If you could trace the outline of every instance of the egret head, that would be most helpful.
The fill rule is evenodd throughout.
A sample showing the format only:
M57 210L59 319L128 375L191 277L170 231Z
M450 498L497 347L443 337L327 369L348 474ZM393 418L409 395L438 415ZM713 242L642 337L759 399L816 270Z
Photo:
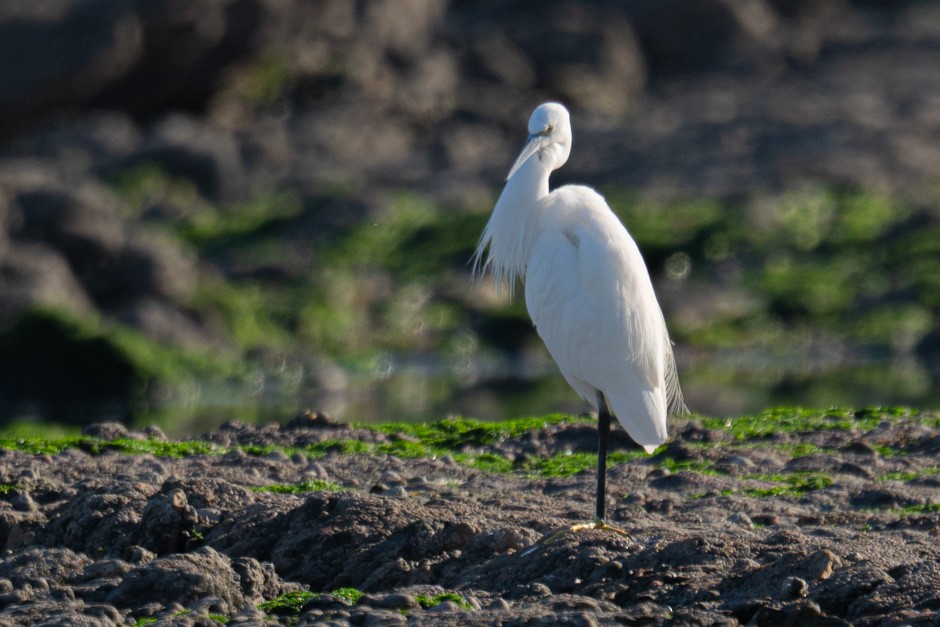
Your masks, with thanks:
M565 107L559 103L549 102L538 106L531 115L528 123L529 139L507 176L507 181L531 156L536 155L539 161L551 170L561 167L566 161L570 153L572 139L569 113Z

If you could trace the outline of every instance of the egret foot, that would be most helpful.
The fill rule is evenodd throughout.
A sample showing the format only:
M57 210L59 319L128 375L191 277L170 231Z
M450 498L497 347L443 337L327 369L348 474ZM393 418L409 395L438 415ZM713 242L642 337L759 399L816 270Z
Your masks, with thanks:
M620 528L608 524L603 520L597 517L593 522L574 525L570 528L571 532L587 529L610 531L625 537L630 537L626 531Z
M520 555L525 556L535 551L539 546L551 543L557 540L566 534L586 530L599 530L612 532L630 539L630 535L623 529L608 524L600 518L596 518L593 522L576 524L569 527L563 527L547 534L540 539Z

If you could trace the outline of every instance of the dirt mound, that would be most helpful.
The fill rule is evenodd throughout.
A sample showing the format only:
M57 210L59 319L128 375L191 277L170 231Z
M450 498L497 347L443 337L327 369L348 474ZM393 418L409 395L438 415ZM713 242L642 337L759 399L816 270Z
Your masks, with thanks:
M493 438L488 430L446 421L422 431L295 424L283 428L232 425L196 440L176 442L108 425L91 426L82 437L56 441L6 440L0 453L0 538L7 550L0 562L0 623L88 624L97 621L131 624L156 620L172 624L345 621L357 624L493 624L514 621L536 624L935 624L940 617L940 492L936 413L842 412L817 414L779 412L725 426L706 419L673 425L677 440L649 459L623 446L613 451L608 490L612 522L628 534L586 529L547 540L545 534L586 520L592 510L594 476L589 453L578 451L589 425L565 421ZM515 472L481 471L499 459L516 466ZM579 473L559 461L583 464Z

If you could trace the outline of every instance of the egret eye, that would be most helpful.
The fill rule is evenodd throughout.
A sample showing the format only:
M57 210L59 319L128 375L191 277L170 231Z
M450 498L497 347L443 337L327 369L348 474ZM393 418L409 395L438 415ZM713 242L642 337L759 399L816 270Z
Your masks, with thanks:
M553 125L550 125L546 126L543 132L545 135L549 134L554 131L554 127Z

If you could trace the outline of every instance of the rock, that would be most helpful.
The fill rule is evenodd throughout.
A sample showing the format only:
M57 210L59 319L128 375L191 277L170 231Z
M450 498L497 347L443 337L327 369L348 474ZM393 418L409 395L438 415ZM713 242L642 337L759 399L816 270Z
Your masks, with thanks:
M40 588L48 590L51 582L57 586L72 578L79 576L92 561L85 555L63 548L58 547L45 549L33 547L21 549L5 556L0 562L0 578L9 580L14 588L20 588L28 584L34 589Z
M851 498L851 504L856 507L863 508L891 509L900 506L902 503L907 504L907 498L895 491L885 488L875 488L863 490Z
M390 609L413 609L419 607L417 600L412 595L400 593L394 593L383 596L375 603L376 607Z
M126 245L112 263L95 275L95 280L90 289L102 303L124 303L132 296L143 295L165 299L177 303L187 303L196 287L195 259L180 249L180 245L162 236L134 234L128 240Z
M257 605L264 600L275 598L281 594L295 588L295 586L285 584L276 573L271 563L262 563L252 558L242 557L232 561L232 569L238 577L241 589L247 601L253 605Z
M192 116L172 113L160 121L151 131L142 148L126 159L111 164L112 171L103 174L131 169L141 166L156 166L161 173L192 181L203 196L224 201L230 201L246 195L248 179L238 146L232 134L225 130L211 126Z
M383 471L379 478L380 482L390 485L401 485L405 483L404 479L403 479L399 473L393 470L387 470Z
M825 580L832 576L834 570L841 565L841 560L828 549L820 549L811 555L806 562L806 573L809 578L819 581Z
M101 422L89 424L82 428L82 435L107 440L124 439L129 437L129 432L126 426L121 423L115 422Z
M523 529L503 528L477 534L469 540L464 550L473 553L482 552L499 554L510 550L518 551L534 541L531 535L524 533Z
M347 425L335 421L326 413L317 411L305 410L297 415L289 422L281 428L283 429L326 428L347 428Z
M156 558L156 555L152 552L140 546L133 545L126 548L123 553L123 557L131 564L142 564L147 563Z
M809 591L809 587L806 581L798 577L788 577L781 586L780 595L781 599L788 600L806 597Z
M873 458L878 456L877 450L868 443L861 440L855 440L841 449L846 452Z
M0 106L6 113L0 127L0 133L7 135L22 131L27 123L58 108L72 108L89 102L110 82L121 76L139 59L143 52L143 37L142 26L131 4L118 0L88 0L79 2L46 2L42 8L26 3L4 3L0 13L0 61L0 74L6 78L0 84ZM61 50L68 50L70 54L61 54Z
M301 613L309 612L315 610L332 612L349 607L349 604L343 599L331 594L319 594L306 602L301 608Z
M28 492L19 492L12 500L11 504L15 510L23 512L36 512L38 509L37 505Z
M534 86L562 95L569 104L596 113L615 116L624 114L645 86L646 78L645 61L630 21L621 9L576 2L559 5L543 5L536 7L516 7L512 5L492 5L470 11L457 9L449 15L454 27L463 29L477 45L472 48L474 62L485 74L517 89Z
M144 599L165 604L177 602L189 607L196 601L210 597L219 598L221 613L230 614L248 604L241 586L241 579L234 571L229 558L206 546L194 552L161 557L144 566L140 566L130 571L116 588L108 595L107 602L119 608L133 608L139 606Z
M142 295L121 304L112 311L115 318L134 327L159 342L189 348L219 348L218 337L204 326L196 321L192 313L172 302L146 295ZM182 300L188 300L184 295ZM184 287L184 294L188 288Z
M746 528L753 528L754 525L752 520L746 513L742 512L736 512L730 516L729 515L728 521Z
M199 520L196 511L188 502L185 492L179 488L172 488L168 492L155 495L149 499L141 515L140 525L135 531L136 544L153 551L158 555L161 555L178 551L185 547L186 543L192 536L192 532Z
M848 627L850 623L842 619L824 614L815 601L803 599L781 608L764 606L757 612L749 623L757 626L768 627L777 625L794 626L800 626L807 625L815 627Z
M36 244L23 244L14 242L0 248L0 276L4 276L4 286L0 293L0 323L9 324L18 316L32 307L42 307L57 308L72 312L85 313L95 310L93 304L64 257L46 245Z
M383 492L383 496L387 497L396 498L405 498L409 497L409 493L404 486L395 486L388 489Z
M144 427L142 431L145 436L149 439L159 441L167 441L168 439L162 429L155 425L149 425Z
M103 266L111 262L125 244L124 226L118 212L118 202L109 191L98 185L85 185L75 190L53 187L38 188L22 192L14 198L14 211L22 212L17 227L10 230L11 237L23 241L30 241L49 244L63 253L79 278L87 278Z
M741 4L719 0L700 2L693 0L670 0L666 2L637 2L624 5L624 9L636 32L645 57L653 72L659 75L694 73L727 65L738 66L771 65L779 54L779 44L775 38L776 14L764 3ZM663 29L661 24L670 24L670 29Z
M427 611L431 613L450 613L463 611L461 607L451 600L445 600L427 609Z
M940 565L931 561L916 560L897 567L890 572L891 579L867 593L858 596L850 604L847 611L848 618L861 622L862 618L883 615L893 611L901 604L909 608L931 610L935 616L937 592L940 581Z
M140 532L139 524L148 500L158 491L155 487L137 483L119 482L109 482L107 486L91 483L79 483L79 494L64 504L58 515L50 524L42 541L50 546L62 546L92 555L120 556L128 547L139 544L134 537L147 535ZM163 536L162 530L157 529L155 517L152 523L156 534ZM162 544L156 541L146 548L153 550L152 544Z

